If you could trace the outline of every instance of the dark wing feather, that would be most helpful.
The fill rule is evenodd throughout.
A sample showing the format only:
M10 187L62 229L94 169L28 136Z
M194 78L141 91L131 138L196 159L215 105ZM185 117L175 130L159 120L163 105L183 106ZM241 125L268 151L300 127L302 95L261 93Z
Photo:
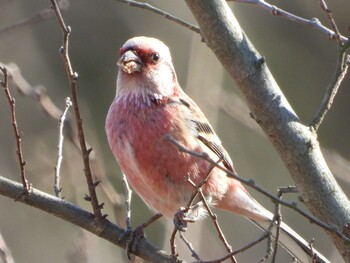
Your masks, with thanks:
M233 168L231 160L228 154L221 144L221 143L211 125L207 122L201 122L197 120L202 119L206 119L204 115L200 112L194 111L197 107L191 99L187 98L187 100L180 98L179 100L181 104L188 108L192 110L191 112L193 116L190 120L194 127L196 132L195 134L196 138L202 142L205 145L222 160L222 162L227 169L233 172L235 172L234 168ZM218 140L211 140L210 137L214 137Z
M221 159L224 165L228 170L233 171L234 171L234 168L232 166L231 161L227 153L224 148L220 145L216 144L216 143L209 140L200 132L199 131L197 138L212 151ZM204 124L198 123L199 127L200 126ZM205 130L205 133L207 133L207 130ZM208 126L209 128L211 127L209 126Z

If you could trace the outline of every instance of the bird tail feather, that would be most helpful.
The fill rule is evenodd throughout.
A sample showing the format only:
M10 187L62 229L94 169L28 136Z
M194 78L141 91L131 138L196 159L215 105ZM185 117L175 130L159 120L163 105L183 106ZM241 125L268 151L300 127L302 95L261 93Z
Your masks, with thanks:
M293 256L298 260L298 262L304 263L308 262L325 263L330 263L321 253L312 248L308 242L306 241L286 224L281 222L278 239L279 244L283 247ZM270 225L270 221L255 220L249 219L260 228L264 230L268 229ZM275 239L276 232L274 230L272 234Z

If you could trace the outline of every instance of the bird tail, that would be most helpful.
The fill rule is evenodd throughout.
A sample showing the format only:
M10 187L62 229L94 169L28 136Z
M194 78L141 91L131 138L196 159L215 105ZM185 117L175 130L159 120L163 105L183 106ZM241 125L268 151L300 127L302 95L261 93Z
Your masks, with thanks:
M323 255L311 247L309 243L306 241L286 224L282 222L279 229L279 233L278 240L279 244L283 247L293 256L300 262L304 263L308 262L323 263L331 263ZM265 221L257 220L249 219L260 228L264 230L268 229L270 225L270 221ZM275 239L275 230L272 234Z
M217 207L244 216L254 223L263 230L268 230L271 224L271 220L273 219L273 214L260 205L245 189L238 181L232 180L228 190L226 194L219 203L216 204ZM315 263L331 263L323 255L311 247L309 243L300 236L287 225L283 221L280 225L278 241L285 249L301 263L306 263L310 262ZM276 238L276 226L274 226L272 233L272 237Z

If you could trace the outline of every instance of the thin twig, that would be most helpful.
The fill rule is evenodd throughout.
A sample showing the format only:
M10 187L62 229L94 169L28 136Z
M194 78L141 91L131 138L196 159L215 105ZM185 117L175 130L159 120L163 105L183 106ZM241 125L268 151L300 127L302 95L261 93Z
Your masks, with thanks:
M69 97L67 97L65 103L65 109L59 121L59 136L57 150L57 157L55 169L54 182L54 190L55 194L58 198L62 198L61 195L62 188L60 185L60 171L61 165L63 158L63 153L62 155L63 149L63 143L64 139L63 130L66 117L67 113L69 109L72 104Z
M0 69L2 72L4 77L3 88L10 107L11 113L12 124L16 141L17 151L18 160L20 168L20 177L22 182L24 193L26 196L28 194L31 187L31 186L28 182L26 175L25 169L26 163L23 156L22 147L21 140L22 142L22 137L19 131L16 117L15 104L15 99L11 96L9 88L9 77L7 69L4 67L0 67Z
M180 230L179 235L180 233L180 237L191 252L192 253L192 257L194 257L198 262L202 262L202 261L199 256L195 251L192 245L186 238L182 232Z
M176 234L178 230L175 228L174 228L172 233L171 236L170 240L171 254L173 258L178 258L178 254L176 250L176 246L175 241Z
M217 230L219 238L222 240L228 252L229 253L233 252L231 247L228 243L217 221L216 215L212 212L202 192L202 188L206 183L211 174L212 171L215 167L215 165L211 164L204 179L197 185L189 178L187 178L187 180L195 189L195 191L193 191L191 196L188 202L186 207L181 211L184 214L188 212L191 208L193 205L194 200L196 199L198 195L200 196L200 200L204 205L207 211L211 217ZM170 240L172 250L174 255L175 253L175 235L178 230L175 226ZM237 262L233 255L231 257L232 262ZM218 164L223 161L221 157L216 163ZM192 253L192 254L196 254L195 252L191 250L191 247L190 247L186 244L190 249ZM181 236L181 231L180 234Z
M243 3L259 5L258 6L268 11L273 15L275 16L279 16L291 21L301 24L313 27L322 33L327 35L330 39L337 39L337 33L323 25L320 21L319 19L315 18L308 19L295 15L280 8L274 5L272 5L263 0L226 0L229 1ZM345 37L339 34L339 39L343 42L349 40Z
M6 67L9 73L9 80L12 81L14 88L16 88L20 94L26 97L29 97L37 101L38 105L48 116L57 121L59 120L63 113L63 111L55 105L51 99L46 93L45 87L41 86L33 86L27 82L25 78L22 75L18 66L14 63L4 64L0 62L0 67ZM111 184L98 161L96 151L94 151L89 154L90 165L96 180L100 180L101 182L100 186L103 191L112 204L115 211L115 216L116 216L118 225L123 226L125 225L124 215L124 199L115 189ZM65 123L65 133L69 140L76 148L80 154L82 154L78 140L78 136L74 126L73 119L67 116ZM87 142L87 148L90 148Z
M196 189L195 193L199 195L200 199L209 215L212 220L217 232L219 237L223 243L229 255L230 254L232 253L232 248L228 243L218 222L217 217L212 211L203 193L202 188L204 186L208 179L210 175L212 170L215 166L211 164L211 166L208 171L206 178L202 181L200 185L198 187L191 179L187 179L190 184ZM231 255L231 261L235 263L237 262L233 255L232 257ZM217 166L222 160L220 158L216 163Z
M236 250L232 251L232 253L228 254L221 258L211 261L203 261L200 263L215 263L222 262L227 259L233 256L243 252L258 244L264 240L269 237L269 233L268 232L264 232L262 236L261 236L257 239Z
M275 237L275 241L272 258L271 261L272 263L276 262L277 251L278 247L278 243L280 232L280 228L282 221L281 204L276 202L275 205L275 210L274 217L272 221L275 222L277 222L277 227ZM278 191L277 197L281 199L284 193L288 193L293 192L293 193L297 192L297 188L295 187L281 187L283 188L279 188Z
M124 227L125 227L124 207L124 203L125 197L119 194L113 186L111 182L107 177L105 172L102 168L98 160L96 151L92 151L89 156L89 160L91 169L96 181L101 181L100 185L101 189L107 197L113 206L114 212L116 219L118 225ZM77 144L76 139L75 144L81 155L80 147ZM88 148L90 148L88 143L86 141ZM75 136L71 138L77 138Z
M222 166L218 164L213 160L204 152L195 152L190 150L184 146L176 140L169 134L164 138L174 144L180 151L191 155L195 157L200 158L207 161L226 173L229 176L252 188L266 196L270 198L272 201L277 202L284 206L292 209L313 223L323 228L336 234L346 242L350 242L350 239L346 236L339 230L337 226L328 224L320 220L306 212L302 209L299 208L295 202L287 202L280 199L266 190L259 186L255 184L254 180L248 179L244 179L240 177L236 174Z
M332 79L327 88L327 90L320 106L313 118L312 122L311 122L310 126L316 133L326 115L330 109L333 103L334 99L341 84L347 72L348 66L350 62L350 56L346 54L350 44L348 40L345 46L339 48L336 68L333 74Z
M9 78L12 82L13 86L17 89L20 94L26 97L30 97L36 100L39 104L39 105L46 114L56 120L58 120L62 115L63 111L56 106L48 96L44 87L40 86L33 86L29 84L23 76L18 66L14 63L4 64L0 62L0 67L6 67L9 73Z
M339 45L341 45L341 35L333 17L331 10L328 7L325 1L326 0L319 0L321 8L325 11L327 17L330 22L331 26L332 29L335 34L334 37Z
M96 187L100 181L94 182L92 175L89 159L89 156L92 150L92 148L87 149L83 128L82 119L80 113L78 102L77 93L77 81L78 75L75 71L74 73L71 63L68 50L69 46L69 37L71 30L71 28L65 24L65 23L56 0L51 0L53 10L63 35L63 44L60 49L60 50L64 63L71 90L71 97L75 115L77 128L78 132L78 137L83 159L84 167L84 171L88 186L89 194L86 199L90 200L95 218L99 221L107 216L102 214L101 210L103 207L103 203L99 204L97 197L96 191Z
M167 19L187 28L196 33L200 34L200 29L196 26L191 24L164 11L147 3L137 2L139 1L127 0L117 0L117 1L128 4L128 5L136 7L143 9L148 10L154 13L162 16Z
M219 95L211 94L208 95L207 102L211 104L215 109L222 110L233 118L245 127L256 134L261 136L266 139L266 136L256 122L252 122L252 116L249 116L249 109L241 98L235 94L227 92L222 91L220 97ZM350 184L350 178L346 175L350 174L350 162L345 158L335 151L327 149L322 146L321 150L330 168L336 177Z
M232 248L228 243L218 222L217 217L212 211L209 205L206 200L201 188L199 190L199 194L203 203L211 218L218 233L219 237L225 246L226 249L229 255L230 254L232 253ZM231 254L230 258L233 263L237 263L237 262L234 256L232 255Z
M129 186L125 175L124 172L122 176L122 181L125 191L125 196L126 196L125 200L126 218L126 228L128 229L132 229L131 224L131 205L132 191Z
M47 215L54 216L64 220L84 229L99 237L104 239L120 247L125 248L127 244L127 240L121 240L120 238L125 232L125 230L107 220L103 220L96 224L96 220L93 218L91 213L65 200L63 200L36 189L32 188L30 198L20 198L18 201L32 207L35 207L47 213ZM139 240L135 253L149 262L167 262L171 263L180 262L173 259L168 253L153 246L144 238ZM22 191L22 185L6 178L0 175L0 195L7 197L14 200Z

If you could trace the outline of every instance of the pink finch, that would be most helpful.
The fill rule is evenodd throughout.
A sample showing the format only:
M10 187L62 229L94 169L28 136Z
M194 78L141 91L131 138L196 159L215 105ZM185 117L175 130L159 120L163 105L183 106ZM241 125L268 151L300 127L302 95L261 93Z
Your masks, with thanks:
M219 162L228 169L235 173L231 160L209 122L194 101L186 95L179 85L168 47L162 42L154 38L142 37L136 37L127 41L120 50L121 57L118 62L119 70L118 74L116 96L109 110L106 121L106 131L109 144L114 155L126 177L136 192L150 207L169 218L173 218L175 213L182 207L186 206L194 190L188 179L198 185L204 180L210 168L210 164L204 160L179 151L177 147L165 137L169 135L185 147L195 152L204 152L214 160ZM211 172L207 182L203 185L203 191L209 203L213 206L236 213L248 218L264 229L268 227L273 217L271 213L264 208L251 196L240 182L230 177L220 169L214 168ZM311 256L312 252L316 253L317 262L328 262L323 256L316 251L311 252L310 245L286 225L282 223L280 231L279 242L301 262L311 262ZM200 216L206 210L198 208L197 212Z

